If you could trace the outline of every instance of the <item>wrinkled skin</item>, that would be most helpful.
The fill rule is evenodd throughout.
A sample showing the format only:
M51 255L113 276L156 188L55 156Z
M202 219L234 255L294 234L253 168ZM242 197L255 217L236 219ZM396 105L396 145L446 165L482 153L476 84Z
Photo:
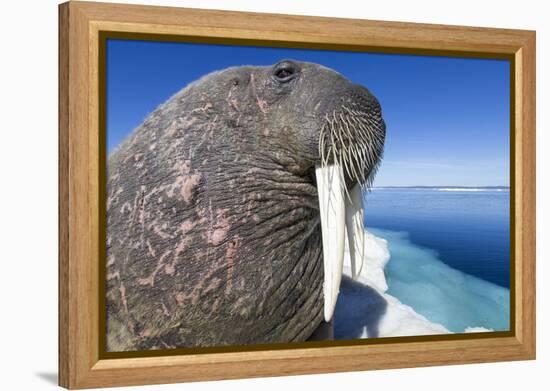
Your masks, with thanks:
M302 341L310 336L323 319L323 267L319 211L314 169L319 162L319 133L327 115L345 104L359 105L381 118L379 103L365 88L352 84L336 72L315 64L286 61L270 67L238 67L211 74L183 89L155 111L109 156L107 195L107 351L115 351Z

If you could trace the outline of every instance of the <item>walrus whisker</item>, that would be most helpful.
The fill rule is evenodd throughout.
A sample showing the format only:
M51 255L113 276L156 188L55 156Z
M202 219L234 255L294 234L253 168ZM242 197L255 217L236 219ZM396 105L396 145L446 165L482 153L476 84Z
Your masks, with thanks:
M344 126L345 130L347 131L347 135L350 140L354 139L353 138L352 134L350 130L347 122L343 116L341 112L340 115L341 122Z
M367 127L365 125L364 130L364 131L368 133L370 137L368 137L366 141L368 145L369 149L371 152L375 152L374 144L371 136L373 132Z
M335 163L343 166L343 171L349 178L370 187L373 168L377 159L381 154L381 136L377 126L368 119L367 113L362 112L343 106L340 112L333 111L330 115L325 116L325 124L320 135L319 148L322 165L326 166L331 159ZM327 148L326 140L330 143ZM347 188L343 191L348 193Z
M345 184L344 170L338 170L339 177L340 175L339 182L341 187L340 191L344 193L345 197L346 198L350 198L347 187ZM341 167L344 165L343 158L343 154L339 153L338 154L336 149L333 149L333 161Z
M325 123L321 129L320 133L319 142L319 148L322 165L324 164L325 160L325 147L326 129L327 125Z
M353 162L352 167L353 174L352 177L357 179L360 183L363 178L362 177L362 172L361 167L363 166L362 161L359 155L359 151L361 150L361 146L352 146L350 150L349 157L352 162Z
M362 184L365 180L365 168L366 170L365 157L366 149L363 144L360 148L357 148L355 160L358 162L358 169L360 177L360 181Z
M352 178L357 177L355 173L353 172L354 170L354 166L353 159L351 159L351 152L349 148L354 146L351 144L347 146L346 147L346 143L342 141L341 143L341 147L340 152L341 160L349 177ZM342 128L341 124L338 129L341 133ZM349 167L353 167L353 170Z
M353 177L348 166L351 162L352 161L348 162L348 155L346 154L340 154L341 162L342 160L345 170L349 177Z
M331 142L332 146L334 146L336 145L335 140L335 133L333 128L332 121L328 123L330 123L330 130L329 134L331 138Z
M354 118L353 118L356 122L355 121L356 126L354 126L355 131L356 129L357 134L362 141L364 142L368 142L369 136L369 131L359 122ZM352 120L353 119L351 117L350 120Z
M351 145L350 150L351 155L356 162L357 162L357 154L356 147L353 145ZM352 164L353 177L358 178L359 176L359 175L355 166L355 163Z
M349 152L347 147L346 144L343 139L341 141L340 139L341 151L345 153ZM340 134L342 133L341 130L342 126L340 124L339 128L339 132Z

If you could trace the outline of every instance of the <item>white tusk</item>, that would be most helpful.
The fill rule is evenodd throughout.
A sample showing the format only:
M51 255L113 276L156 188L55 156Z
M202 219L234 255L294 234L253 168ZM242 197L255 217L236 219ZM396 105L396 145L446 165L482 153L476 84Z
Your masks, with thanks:
M360 275L362 269L365 253L366 237L364 227L364 214L362 202L362 195L360 185L355 185L349 194L349 198L346 199L345 212L346 210L346 228L351 264L352 278L355 279Z
M321 226L322 234L324 269L324 318L327 322L332 319L338 296L343 269L345 230L345 212L344 191L343 174L342 167L338 164L316 167L316 176L319 199Z

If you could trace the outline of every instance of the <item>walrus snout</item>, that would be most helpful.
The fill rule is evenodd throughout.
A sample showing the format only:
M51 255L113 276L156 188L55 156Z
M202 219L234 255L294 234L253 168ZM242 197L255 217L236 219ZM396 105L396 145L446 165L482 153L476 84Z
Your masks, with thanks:
M347 240L353 276L359 275L363 263L365 247L364 215L362 197L362 189L369 187L372 183L377 167L382 157L385 135L385 124L382 118L380 105L376 98L364 87L339 79L339 90L325 115L325 120L320 132L318 145L320 160L315 169L318 194L323 250L324 280L323 286L324 294L324 318L328 323L332 318L336 304L343 271L344 248Z
M319 153L321 160L321 165L334 164L340 164L344 169L344 182L349 188L358 183L363 186L370 186L379 163L382 158L385 138L386 126L382 116L381 107L378 101L367 88L357 85L352 85L345 94L341 95L332 110L325 113L325 122L322 127L319 137Z

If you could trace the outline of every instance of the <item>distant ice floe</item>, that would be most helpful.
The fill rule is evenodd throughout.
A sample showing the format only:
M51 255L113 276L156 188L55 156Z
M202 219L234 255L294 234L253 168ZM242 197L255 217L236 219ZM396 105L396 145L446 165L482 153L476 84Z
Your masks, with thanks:
M510 188L500 187L393 187L390 186L386 187L374 187L370 190L404 190L427 191L432 191L455 192L509 192Z
M346 339L446 334L453 333L447 327L420 314L412 307L403 303L395 297L387 293L388 289L388 284L384 270L390 258L390 252L386 240L367 232L367 245L365 261L360 274L354 282L351 277L351 267L348 249L346 248L344 263L344 273L334 317L334 333L336 339ZM493 330L475 324L454 332L488 332ZM419 295L431 293L419 291ZM436 272L433 278L439 278Z
M467 327L464 332L466 333L470 333L487 332L491 332L495 331L493 329L489 329L482 327Z
M487 191L494 192L498 192L509 191L509 189L499 188L438 188L437 191L459 192L489 192Z

